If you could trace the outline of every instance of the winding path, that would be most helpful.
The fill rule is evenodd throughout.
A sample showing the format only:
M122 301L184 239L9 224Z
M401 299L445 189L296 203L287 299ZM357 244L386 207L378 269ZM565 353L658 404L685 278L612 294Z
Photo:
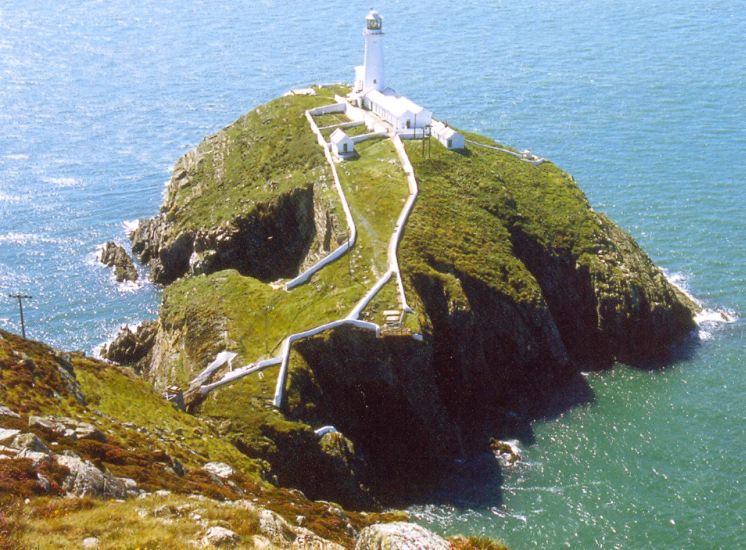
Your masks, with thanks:
M229 384L243 377L263 370L273 366L280 365L273 401L274 407L281 408L284 401L291 349L293 343L341 326L351 326L380 333L381 327L377 324L359 319L361 313L386 283L395 277L398 291L398 297L403 311L413 313L407 302L397 256L397 250L405 226L418 194L418 188L413 169L400 138L394 131L388 135L392 141L408 181L409 196L398 218L387 248L388 269L355 305L347 316L304 331L288 335L282 342L279 355L271 358L259 360L227 373L220 379L211 383L205 384L212 374L235 357L235 353L225 351L218 354L215 360L191 381L188 393L196 393L203 397L216 388ZM313 117L334 108L347 107L346 103L339 103L307 111L305 115L332 171L335 186L345 213L348 230L348 238L346 242L285 284L284 288L288 291L307 282L311 276L339 258L352 248L357 238L357 231L348 202L338 176L335 163L327 144ZM420 335L412 335L417 339L421 339Z

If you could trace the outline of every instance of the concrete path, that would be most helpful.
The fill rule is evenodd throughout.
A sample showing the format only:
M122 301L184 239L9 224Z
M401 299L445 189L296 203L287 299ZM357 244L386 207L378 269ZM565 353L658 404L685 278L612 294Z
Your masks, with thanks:
M243 377L279 364L280 368L273 400L275 407L281 408L283 404L292 344L298 341L341 326L352 326L380 334L381 327L375 323L359 320L359 316L387 282L395 275L399 300L404 311L413 313L407 302L398 262L397 251L405 225L411 212L418 193L418 188L413 169L399 136L392 132L389 136L392 140L407 178L409 191L409 196L398 218L387 249L388 269L355 305L346 317L325 323L313 328L287 336L282 342L278 356L257 361L227 373L217 381L207 384L203 384L213 373L236 355L232 352L221 352L190 384L190 391L195 391L204 396L214 389L233 382ZM334 161L328 147L312 115L338 111L340 103L316 109L306 111L306 117L324 153L333 175L335 186L344 210L348 227L348 239L345 243L284 285L286 291L308 282L312 275L339 258L355 244L357 231L348 202L340 182ZM422 341L421 335L412 335L416 339Z
M465 142L481 147L505 153L515 157L519 159L537 166L545 162L546 159L537 156L527 151L522 153L491 145L485 144L469 139L465 139Z

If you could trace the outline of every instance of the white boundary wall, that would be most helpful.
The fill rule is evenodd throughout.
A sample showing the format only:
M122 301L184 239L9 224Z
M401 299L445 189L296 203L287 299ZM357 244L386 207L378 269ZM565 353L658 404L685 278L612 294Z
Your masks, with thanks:
M389 270L371 287L345 318L325 323L314 328L287 336L282 342L280 355L252 363L228 373L219 380L210 384L199 385L215 371L235 356L232 352L221 352L212 363L199 374L191 383L191 387L199 386L200 395L206 395L213 390L248 375L276 365L281 365L273 400L274 406L280 409L283 404L292 344L296 341L314 336L322 332L346 325L373 331L380 335L380 327L375 323L359 320L360 314L386 283L395 275L402 308L409 313L414 312L407 303L397 257L397 249L406 223L411 212L418 194L418 188L413 169L400 137L394 133L391 138L408 181L409 196L399 216L387 249ZM347 221L350 235L348 241L284 286L288 290L305 282L316 272L338 258L351 248L356 238L356 228L328 146L313 118L313 114L325 109L338 109L323 112L346 112L339 103L317 109L305 111L306 117L331 167L336 187L341 200ZM419 341L423 340L421 335L412 335Z
M306 270L285 284L285 289L289 290L306 282L315 273L327 265L339 258L353 246L356 240L357 233L355 224L344 192L340 183L336 167L328 146L312 115L310 110L306 112L306 117L310 124L312 131L316 134L318 143L323 147L324 154L331 169L335 186L341 201L345 215L348 228L348 240L332 252L316 262Z

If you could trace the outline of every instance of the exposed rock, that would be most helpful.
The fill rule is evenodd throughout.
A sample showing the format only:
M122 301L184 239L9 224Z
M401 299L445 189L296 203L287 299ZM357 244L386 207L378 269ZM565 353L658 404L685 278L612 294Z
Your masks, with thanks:
M226 479L230 477L234 474L233 468L227 464L218 462L211 462L205 464L202 469L222 479Z
M259 527L259 531L273 543L283 547L287 547L295 540L296 536L294 528L283 518L278 514L272 511L265 509L258 510Z
M100 542L98 538L94 537L88 537L82 540L82 547L85 549L94 549L99 547L100 546Z
M273 550L277 548L269 539L264 536L260 535L253 535L251 538L251 542L255 550Z
M58 371L69 394L71 394L79 404L86 405L86 399L78 382L71 365L67 364L63 361L60 361L60 365L58 365Z
M314 184L305 188L295 189L266 204L258 204L249 212L239 215L228 223L195 231L178 232L168 220L169 216L163 213L149 220L142 220L137 230L132 235L132 250L141 260L151 266L151 279L155 282L166 284L185 274L206 274L225 269L236 269L240 272L267 282L282 277L291 277L345 239L333 212L333 205L318 200ZM315 184L322 187L328 185L326 181L321 180Z
M107 439L105 435L93 425L88 423L80 422L76 424L75 423L74 427L77 439L89 439L96 440L102 442L106 442Z
M0 428L0 445L12 446L11 444L20 433L21 433L19 429L10 429Z
M63 489L69 493L78 496L92 496L100 498L112 498L123 499L133 495L135 491L132 480L125 478L118 478L100 470L90 462L73 455L64 454L56 456L56 460L59 464L68 468L70 472L63 482Z
M296 537L290 548L301 550L344 550L344 547L336 543L326 540L307 529L300 527L296 529Z
M514 445L509 442L505 442L494 438L491 438L489 444L490 448L495 455L501 462L504 466L512 466L521 459L520 450Z
M234 532L221 526L211 526L201 540L202 546L230 547L235 545L240 541L240 537Z
M37 483L42 490L46 493L50 492L52 488L51 484L47 477L40 473L37 473ZM36 467L36 464L33 465Z
M23 433L16 436L10 446L20 450L27 450L39 453L50 454L51 452L44 442L34 434L30 433Z
M90 439L102 442L106 442L106 436L92 424L80 421L67 417L61 417L47 416L43 417L35 416L29 416L29 426L41 428L56 434L60 436L72 439Z
M159 325L157 321L145 321L138 326L134 332L126 324L113 341L107 345L102 347L100 351L102 357L120 364L133 366L138 371L143 370L149 362Z
M7 407L3 405L0 405L0 416L3 416L15 418L20 418L20 415L19 415Z
M392 522L394 523L377 524L367 527L360 532L354 550L450 550L450 545L445 539L418 525L405 522Z
M38 467L40 465L45 463L50 464L53 460L53 455L48 452L39 452L26 449L22 449L16 456L16 458L23 458L30 459L34 467Z
M133 282L138 279L138 274L136 269L132 260L123 247L109 240L103 247L100 258L100 262L115 269L115 277L118 282L130 281Z

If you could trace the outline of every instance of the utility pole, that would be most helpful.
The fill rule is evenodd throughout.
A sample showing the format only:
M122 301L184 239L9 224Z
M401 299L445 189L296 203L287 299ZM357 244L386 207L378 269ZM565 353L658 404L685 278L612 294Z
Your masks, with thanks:
M22 330L22 336L25 340L26 337L24 316L23 309L23 304L22 299L32 299L32 296L28 295L20 294L10 294L8 295L10 298L14 298L18 300L21 326Z
M273 306L271 303L262 307L264 314L264 330L265 350L268 355L270 352L268 344L268 319L269 313L273 310Z

